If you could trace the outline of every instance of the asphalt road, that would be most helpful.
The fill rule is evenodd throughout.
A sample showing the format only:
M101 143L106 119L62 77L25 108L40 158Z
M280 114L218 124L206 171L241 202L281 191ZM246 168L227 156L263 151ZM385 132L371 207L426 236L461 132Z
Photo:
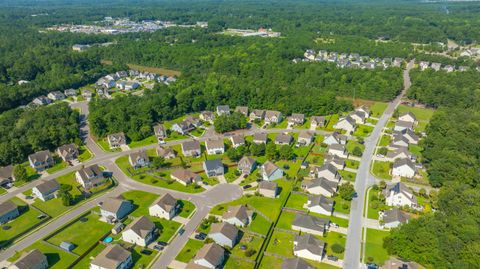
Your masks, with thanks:
M371 135L365 139L365 149L357 173L355 183L355 189L358 196L352 201L351 206L349 221L343 268L348 269L357 269L363 266L360 259L361 255L362 241L362 229L364 225L363 220L364 205L367 188L371 186L375 183L375 179L370 173L370 167L375 151L376 145L386 124L396 108L400 103L403 96L411 85L409 74L410 69L413 67L413 60L407 64L407 67L403 74L404 84L404 88L399 96L396 97L388 106L378 121Z

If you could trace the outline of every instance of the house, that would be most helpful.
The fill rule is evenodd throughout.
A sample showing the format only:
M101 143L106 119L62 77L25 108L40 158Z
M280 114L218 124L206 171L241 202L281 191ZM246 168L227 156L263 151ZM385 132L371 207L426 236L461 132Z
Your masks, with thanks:
M310 119L310 129L314 130L320 127L324 127L326 121L324 116L312 116Z
M111 149L118 148L124 145L126 145L126 138L124 133L122 132L118 132L120 133L111 134L107 136L107 140Z
M115 73L117 77L122 78L126 78L128 76L128 72L123 70L124 71L118 71Z
M265 123L270 124L277 124L281 122L282 120L282 113L278 111L267 110L265 113Z
M309 194L307 203L302 206L312 212L325 215L332 215L333 209L334 201L322 195L310 195Z
M94 164L94 165L87 167L81 169L76 172L76 179L78 183L82 185L85 189L89 189L93 187L99 186L105 182L105 178L102 172L97 164Z
M222 219L223 221L239 227L243 227L248 225L251 221L251 216L244 205L239 205L235 206L230 206L226 212L222 215Z
M267 134L265 133L255 133L253 136L253 143L258 144L266 144L267 142Z
M419 140L420 140L419 138L412 129L405 129L401 131L396 133L396 134L401 135L407 139L410 144L418 144Z
M156 232L156 228L155 224L146 217L142 216L137 218L128 225L127 225L125 229L122 233L122 240L129 243L144 247L148 246L151 242L155 240Z
M198 117L194 117L190 115L188 116L182 121L185 122L195 127L197 127L201 126L201 122L199 118Z
M63 161L67 162L72 161L78 158L79 153L78 146L72 143L70 144L63 145L57 148L57 155L61 157Z
M293 252L295 256L319 262L321 262L323 258L325 243L321 240L310 234L305 234L301 235L296 235L294 241L294 247Z
M42 183L41 183L36 186L32 188L32 194L36 196L39 199L45 202L46 201L56 198L56 194L60 187L60 184L54 179L50 179L52 180L43 180Z
M80 44L75 44L72 46L72 50L74 51L78 51L79 52L87 50L89 47L90 49L90 45Z
M452 72L455 70L455 66L449 65L445 65L443 68L443 70L447 72L447 73Z
M408 148L409 144L409 142L407 138L401 135L394 135L394 136L391 143L390 142L390 147L397 148L404 147Z
M31 167L35 169L37 171L42 171L56 164L53 157L49 151L47 150L43 150L45 151L39 151L28 156L29 163Z
M201 181L201 177L195 173L191 171L181 168L180 168L171 173L170 176L173 179L185 186L196 182Z
M324 178L330 181L339 183L341 176L338 172L337 168L333 165L328 163L326 163L320 167L316 166L311 168L310 175L313 177L320 178Z
M400 120L395 123L394 130L396 132L401 132L407 129L413 129L414 123L409 121L400 121Z
M345 145L339 144L332 144L328 146L327 150L328 154L337 156L342 158L346 158L348 157L348 153L346 149Z
M47 269L49 266L47 258L47 256L45 255L37 249L34 249L22 255L18 260L14 262L10 265L9 269Z
M123 90L129 91L134 90L140 87L142 85L137 81L126 81L123 86Z
M411 189L407 187L404 183L399 182L387 187L383 192L386 199L385 202L387 206L401 207L404 206L415 207L417 203L417 200Z
M292 115L287 118L287 120L288 124L293 126L294 125L303 125L305 118L304 114L297 113L293 113Z
M244 106L238 106L235 108L235 112L243 114L246 117L248 117L249 113L248 115L248 107Z
M429 66L430 65L429 62L423 61L422 60L419 64L420 70L422 71L426 70Z
M401 58L396 57L393 62L393 66L396 67L401 67L401 65L404 60Z
M287 134L285 134L281 133L277 135L274 142L277 145L288 145L292 142L292 138L293 139L291 135Z
M333 133L329 135L324 138L323 143L327 145L338 144L345 145L347 142L347 136L344 135L337 132L333 132Z
M193 263L202 267L212 269L221 268L225 260L226 254L225 250L222 247L215 243L210 243L203 246L197 253L193 259Z
M229 115L230 113L230 107L227 105L219 105L221 106L217 106L216 111L217 115Z
M301 131L298 136L297 145L300 146L307 146L311 144L313 140L313 133L308 131Z
M210 177L220 176L224 175L224 166L221 159L216 159L212 160L207 160L203 162L203 168L207 176Z
M276 198L278 193L278 185L276 182L268 181L260 181L258 185L258 192L259 194L269 198Z
M244 156L238 163L237 167L239 171L243 174L249 175L256 167L257 164L255 159L254 159L250 157Z
M364 124L366 119L365 117L365 113L364 113L360 111L355 111L349 114L349 116L354 120L356 124Z
M174 123L171 128L171 130L179 133L183 135L185 135L191 131L195 129L195 125L192 122L184 120L182 122L178 123Z
M223 139L219 138L221 139L211 139L207 140L205 144L207 152L210 155L223 154L225 151L224 143Z
M228 247L233 248L236 244L238 242L239 234L239 229L233 225L229 223L223 222L219 223L213 223L211 226L210 232L208 234L208 238L210 238L217 244L224 247Z
M64 89L64 94L66 97L70 97L78 95L77 94L77 90L73 89L66 89L65 91Z
M201 155L201 147L199 141L195 140L188 140L190 141L186 141L181 144L182 150L183 155L187 157L197 157Z
M266 161L262 166L261 168L261 172L263 180L265 180L269 181L278 179L283 177L283 170L282 170L272 162L271 161Z
M81 94L83 98L84 98L88 101L90 101L93 95L93 93L89 90L83 90Z
M265 116L265 110L262 110L256 109L252 111L249 115L251 121L259 120L263 120Z
M412 158L412 154L408 151L408 148L404 147L399 147L393 151L389 151L386 156L386 158L390 161L394 161L397 159L410 159Z
M133 152L128 155L128 159L131 166L135 169L143 167L147 167L149 164L149 158L145 150L140 150L142 151L134 152Z
M392 175L401 177L412 178L415 176L416 172L415 165L411 160L407 158L402 158L404 159L395 159L394 163L393 164Z
M172 148L168 147L159 146L156 150L157 156L161 157L165 159L172 159L176 157L176 153L175 152Z
M32 103L39 106L47 105L51 103L51 99L47 98L46 96L42 95L43 96L39 96L34 99L33 99Z
M311 194L319 195L323 195L327 197L332 197L336 192L338 187L338 183L336 182L330 181L324 178L316 178L309 181L302 183L302 188L307 192Z
M410 122L414 124L418 121L417 120L415 116L412 112L407 112L399 115L398 120L401 121Z
M291 226L292 230L301 231L299 232L306 233L310 233L310 234L323 236L328 226L330 221L327 219L320 218L315 216L299 214L296 214L293 221L292 222Z
M174 197L167 193L166 193L156 200L149 208L149 212L150 216L153 216L169 220L173 219L177 213L179 209L180 204L179 206L178 200L174 198Z
M243 135L234 135L230 137L230 140L232 144L233 148L236 148L240 146L245 145L245 140Z
M7 165L9 166L1 167L0 168L0 186L13 182L15 180L13 174L13 165Z
M209 111L204 111L200 113L199 117L201 120L211 123L212 125L215 119L215 114L213 112Z
M333 127L336 129L344 130L349 134L354 132L356 127L356 121L349 115L345 116L347 117L341 117L339 120Z
M288 258L284 260L283 261L281 269L317 269L304 260L300 258Z
M110 244L102 251L91 261L90 265L90 269L127 269L132 267L133 261L131 253L118 244Z
M4 224L14 219L20 215L20 213L16 204L9 200L6 201L0 204L0 224Z
M100 205L100 212L103 219L108 222L112 223L122 219L128 215L133 209L133 204L129 201L120 196L116 197L112 197L106 198L104 202Z
M154 133L158 140L159 141L161 141L167 137L167 131L164 125L160 124L158 124L152 129L154 129Z
M380 219L383 223L383 227L388 229L395 228L399 226L404 223L408 222L410 218L410 216L406 213L397 208L392 208L394 209L384 211Z
M392 256L389 260L385 261L383 265L379 268L382 269L425 269L425 267L415 262L407 261L403 261L397 258L393 257Z
M61 92L59 91L56 91L48 93L47 97L52 100L55 101L57 101L65 99L65 95Z
M345 159L337 156L328 154L326 157L325 162L325 164L329 164L333 166L338 170L343 170L345 167L346 166Z

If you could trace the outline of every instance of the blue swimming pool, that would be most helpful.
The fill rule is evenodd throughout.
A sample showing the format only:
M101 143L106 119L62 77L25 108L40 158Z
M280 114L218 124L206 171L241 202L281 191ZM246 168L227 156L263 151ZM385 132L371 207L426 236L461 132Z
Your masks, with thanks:
M113 238L111 237L106 237L103 241L103 242L108 243L109 243L113 241Z

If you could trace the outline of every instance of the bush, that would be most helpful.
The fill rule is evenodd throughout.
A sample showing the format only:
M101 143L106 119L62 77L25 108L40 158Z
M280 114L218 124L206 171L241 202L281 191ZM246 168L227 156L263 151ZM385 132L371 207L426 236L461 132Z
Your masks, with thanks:
M342 245L338 244L334 243L336 244L334 244L331 246L331 250L335 253L343 253L345 249Z
M357 146L353 149L352 153L354 156L361 157L363 153L362 152L361 148Z
M154 184L155 184L159 181L155 179L151 179L151 183Z
M342 205L342 209L346 209L345 210L349 208L349 205L345 203L343 204Z
M254 255L255 253L256 255L256 250L252 249L248 249L245 253L245 254L246 257L250 257Z

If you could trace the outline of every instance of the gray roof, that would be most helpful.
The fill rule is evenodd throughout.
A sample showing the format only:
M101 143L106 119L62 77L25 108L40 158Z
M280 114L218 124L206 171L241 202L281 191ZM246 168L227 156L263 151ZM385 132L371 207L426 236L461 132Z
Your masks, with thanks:
M258 188L260 189L273 190L277 190L278 186L279 185L275 182L269 181L262 181L258 184Z
M149 158L145 150L140 150L142 151L134 152L133 152L129 154L129 158L130 158L134 166L137 164L140 159L142 159L148 161L149 159Z
M169 212L176 207L177 203L177 199L176 199L171 195L168 193L166 193L155 201L153 205L157 205L159 206L166 211Z
M108 135L108 140L115 143L120 144L126 144L126 140L125 135L123 132L118 132L120 133L116 133Z
M406 158L398 158L400 159L396 159L393 164L393 168L397 168L406 165L411 169L415 171L415 165L410 159Z
M276 117L278 118L281 114L281 112L277 111L267 110L265 113L265 118L269 118Z
M247 115L248 113L248 107L246 106L238 106L235 108L235 112L237 112Z
M206 148L209 149L217 149L221 148L224 149L224 143L223 139L211 139L206 141Z
M354 119L349 115L345 116L347 117L343 117L339 119L339 121L346 120L350 125L355 126L356 123Z
M407 222L410 218L410 216L404 212L397 208L392 208L394 209L384 211L383 221L386 223L399 222L403 223Z
M338 188L338 183L331 181L328 180L324 178L317 178L313 179L309 182L305 184L306 188L309 189L316 187L320 187L332 193L336 192L337 186Z
M255 114L255 117L263 117L265 113L265 110L255 109L251 112L252 115L252 112L254 116Z
M47 260L47 258L43 253L36 249L34 249L29 252L23 255L15 262L12 264L15 266L19 269L28 269L35 268L41 263L45 260Z
M243 135L235 135L231 137L232 142L234 145L243 144L245 143L245 140Z
M409 129L404 129L406 130L401 131L401 135L402 134L405 136L410 136L413 140L418 141L419 139L419 138L415 133L413 130Z
M297 214L292 222L292 225L304 228L321 232L325 232L326 224L327 226L329 224L329 220L309 215Z
M389 193L393 191L394 193L395 194L402 193L409 197L413 197L412 201L416 201L416 197L413 195L413 191L409 188L403 183L401 182L399 182L387 187L383 192L384 192L384 195L388 195Z
M227 105L220 105L218 106L217 107L217 111L220 112L224 112L229 113L230 111L230 107Z
M52 193L56 191L60 188L60 184L54 179L50 179L52 180L45 180L41 183L36 186L35 188L39 190L39 192L43 195L47 195Z
M200 150L201 148L199 141L195 140L190 140L182 143L182 149L185 151L196 150Z
M295 238L296 246L294 247L294 251L304 250L305 249L316 255L322 255L324 251L325 244L322 240L318 239L312 235L307 233L308 234L301 235L297 235Z
M175 155L175 151L171 148L169 147L165 147L159 146L157 149L157 155L161 157L165 157L169 155Z
M247 156L245 156L239 161L238 166L241 167L247 167L252 168L256 161L255 159Z
M394 158L403 153L407 155L405 156L411 156L411 154L408 149L409 148L404 147L400 147L393 151L389 151L386 156L391 159L392 158Z
M211 229L209 233L210 234L219 233L223 235L229 239L233 241L237 238L239 231L240 230L233 225L229 223L223 222L219 222L221 223L214 223L211 225Z
M308 199L309 203L308 207L319 206L323 208L325 210L332 213L334 201L322 195L310 195Z
M333 136L337 141L341 142L339 141L345 141L347 140L347 136L346 136L342 134L337 132L334 132L330 135Z
M18 208L18 206L13 202L9 200L6 201L0 204L0 216L1 216L14 210Z
M95 164L90 166L79 170L78 172L81 178L85 181L90 179L91 178L101 175L103 175L103 172L102 172L97 164Z
M262 166L264 171L268 177L272 175L276 170L281 169L272 162L270 161L266 161Z
M266 142L267 140L267 134L265 133L255 133L253 136L253 141L259 141Z
M326 156L325 163L328 164L335 163L335 164L343 166L345 165L345 159L337 156L338 155L333 155L329 154ZM336 172L331 172L334 173Z
M394 137L392 143L393 144L397 143L398 142L406 142L404 143L409 144L409 142L407 138L402 135L394 135Z
M210 263L211 264L217 267L221 265L221 264L224 259L225 254L225 250L220 246L219 245L214 243L210 243L205 245L199 250L195 256L194 260L204 259Z
M298 136L299 140L301 138L309 140L311 140L313 136L313 133L309 131L301 131Z
M304 114L296 113L292 113L292 114L288 119L289 121L298 122L303 122L305 118Z
M241 205L236 205L238 206L232 206L223 214L222 218L225 219L237 218L238 219L244 223L248 223L249 218L248 214L247 209L245 206Z
M320 167L313 167L315 168L317 173L322 171L326 170L335 175L337 175L338 171L337 168L330 163L326 163Z
M118 197L112 197L106 198L104 202L102 203L101 208L102 209L108 212L116 213L121 207L123 203L132 203L129 201L124 199L124 198L120 196Z
M221 167L223 167L223 164L221 159L214 159L212 160L208 160L204 161L204 166L208 172L209 171L215 170Z
M171 173L171 177L174 177L178 179L187 183L189 183L192 181L193 181L199 177L197 174L191 171L181 168L176 170Z
M287 144L285 143L290 143L292 140L292 136L288 134L285 134L281 133L277 135L275 139L275 142L282 143Z
M315 122L320 125L323 125L325 122L325 116L312 116L311 118L311 122Z
M298 258L290 258L286 259L283 261L281 269L313 269L317 268L311 265L303 259L296 257Z
M416 116L411 112L407 112L405 113L401 113L399 116L399 118L407 115L411 117L415 120L416 120Z
M0 168L0 183L3 179L7 179L12 177L13 175L13 166L11 165L7 165L9 166L1 167Z
M137 218L124 229L127 230L131 230L133 231L138 235L143 238L146 238L148 234L149 234L156 228L155 224L146 217L142 216Z
M39 161L40 162L44 162L51 158L53 158L52 157L51 153L47 150L42 151L36 152L30 155L29 154L29 159L35 162Z
M76 144L72 143L70 144L63 145L59 147L58 148L57 150L61 156L64 157L71 155L78 154L78 148Z
M335 150L344 152L345 150L345 146L341 144L333 144L329 145L327 150L329 151L330 150Z
M131 257L131 253L122 247L118 244L110 244L98 255L95 258L91 263L98 266L105 268L117 268L119 264L127 260L130 255Z
M412 122L404 121L398 121L395 123L395 127L396 126L407 128L413 128L413 124Z
M163 126L165 125L159 124L158 124L154 126L154 133L156 134L161 133L165 133L166 131L165 127Z

